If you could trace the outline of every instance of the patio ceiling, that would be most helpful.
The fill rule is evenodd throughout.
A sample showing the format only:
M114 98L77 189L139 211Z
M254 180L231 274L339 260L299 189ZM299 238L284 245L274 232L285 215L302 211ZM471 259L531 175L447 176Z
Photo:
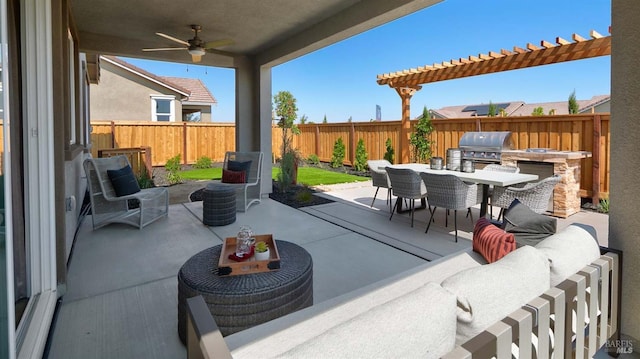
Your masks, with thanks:
M147 0L131 1L109 0L70 0L74 23L79 35L80 51L92 54L102 54L176 62L191 63L191 56L185 51L142 52L142 48L158 48L175 47L181 45L155 34L160 32L182 40L192 39L193 35L190 24L202 25L200 36L204 41L231 39L235 43L218 49L224 52L206 54L202 59L201 65L225 67L234 67L235 59L241 56L251 56L260 65L276 65L321 48L434 4L441 0L279 0L264 1L260 0L189 0L185 1Z
M573 42L557 37L554 44L544 40L540 41L540 46L528 43L525 48L514 46L513 51L503 49L499 52L491 51L487 54L481 54L457 60L445 61L431 65L378 75L377 80L379 85L388 85L393 88L412 88L419 89L419 85L434 82L498 72L589 58L607 55L611 55L611 36L603 36L595 31L591 31L589 40L576 34L572 36Z

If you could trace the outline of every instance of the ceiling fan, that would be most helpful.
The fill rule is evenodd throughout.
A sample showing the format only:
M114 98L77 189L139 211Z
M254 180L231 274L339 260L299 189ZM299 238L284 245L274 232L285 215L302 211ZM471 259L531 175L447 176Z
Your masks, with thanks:
M178 39L172 36L158 32L155 34L183 45L185 47L157 48L146 48L141 50L146 52L155 51L187 50L192 57L192 62L197 63L201 61L203 55L205 55L208 50L210 51L218 47L229 45L233 43L233 40L227 39L223 39L215 41L207 42L204 41L199 38L198 34L202 29L200 25L190 25L195 34L193 38L186 41Z

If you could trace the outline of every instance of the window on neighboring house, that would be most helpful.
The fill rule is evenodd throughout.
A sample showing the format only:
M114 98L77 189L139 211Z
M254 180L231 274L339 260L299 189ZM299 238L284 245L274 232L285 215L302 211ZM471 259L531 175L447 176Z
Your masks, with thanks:
M152 121L158 121L175 122L175 108L174 101L175 97L171 96L152 96Z
M185 121L192 122L201 122L202 114L200 111L195 112L189 113L185 115L183 120Z

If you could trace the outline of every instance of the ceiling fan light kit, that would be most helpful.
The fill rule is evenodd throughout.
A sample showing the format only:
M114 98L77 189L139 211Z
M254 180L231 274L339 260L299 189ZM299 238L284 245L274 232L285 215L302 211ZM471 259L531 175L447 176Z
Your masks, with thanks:
M184 47L170 48L146 48L141 50L146 52L151 51L187 50L191 56L193 62L200 62L202 57L206 54L206 50L233 44L233 41L229 39L225 39L209 42L205 42L198 37L198 32L202 30L200 25L190 25L195 34L193 38L185 41L163 33L157 32L157 35L178 43L185 46Z

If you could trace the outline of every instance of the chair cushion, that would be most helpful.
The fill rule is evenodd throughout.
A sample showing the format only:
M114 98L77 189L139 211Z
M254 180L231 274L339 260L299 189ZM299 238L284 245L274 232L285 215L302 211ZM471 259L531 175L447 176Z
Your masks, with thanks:
M505 230L510 233L514 234L517 246L528 245L534 246L547 237L556 233L557 223L556 218L536 213L527 206L516 199L511 204L509 208L505 211L504 216Z
M224 183L246 183L246 172L244 171L236 171L223 169L222 177L221 182Z
M115 192L118 197L124 196L140 192L140 188L138 183L136 179L130 166L126 164L126 166L120 169L116 170L107 170L107 174L113 187Z
M537 244L535 248L548 257L551 264L551 286L555 286L563 281L600 257L599 245L594 235L595 231L592 227L581 224L572 224L563 230L553 235L548 237Z
M227 164L227 170L236 171L244 171L245 173L245 179L251 178L250 177L250 170L252 162L252 160L240 162L242 161L237 161L229 160Z
M456 320L456 297L437 284L431 282L390 301L379 305L334 327L278 356L280 358L312 358L316 357L339 358L438 358L454 349Z
M550 288L550 276L549 261L545 255L533 247L529 246L524 246L508 254L497 262L461 271L442 281L442 287L457 296L457 321L456 344L460 345L511 313Z
M516 249L516 243L513 234L505 232L504 230L494 225L487 218L481 218L476 222L473 234L473 250L483 256L488 263L493 263Z

